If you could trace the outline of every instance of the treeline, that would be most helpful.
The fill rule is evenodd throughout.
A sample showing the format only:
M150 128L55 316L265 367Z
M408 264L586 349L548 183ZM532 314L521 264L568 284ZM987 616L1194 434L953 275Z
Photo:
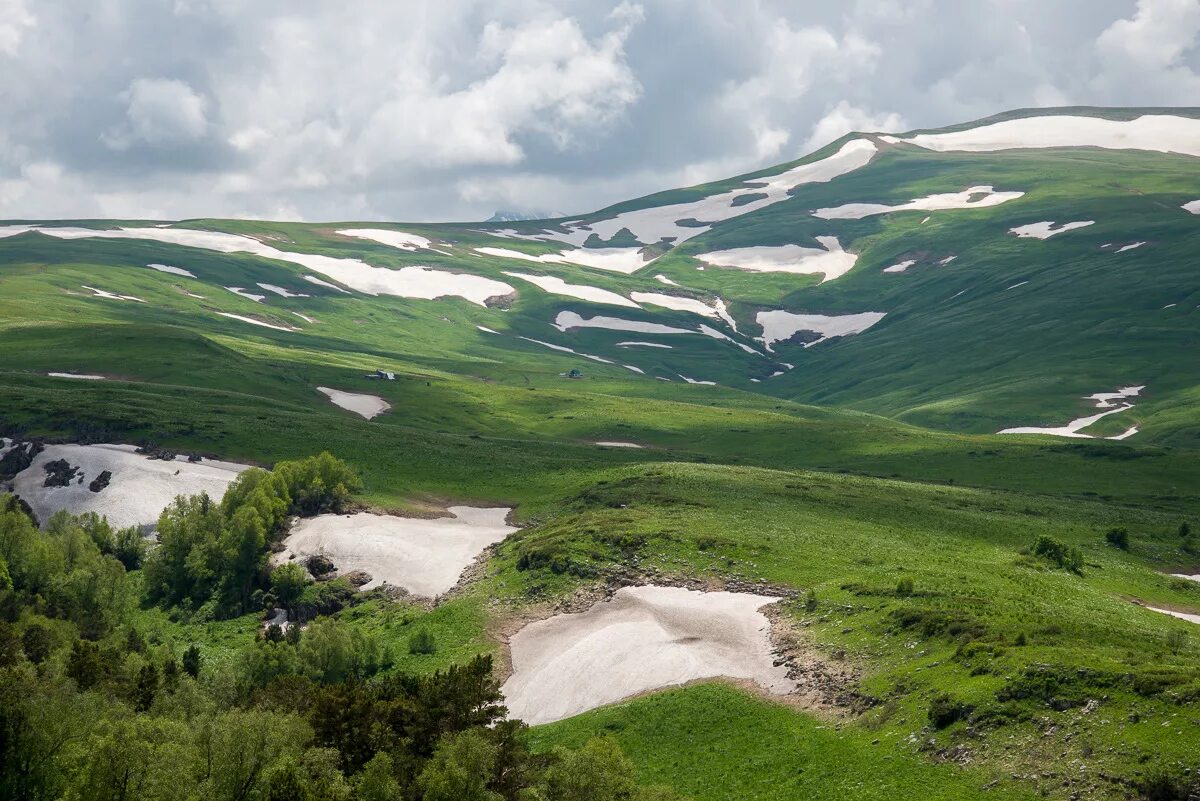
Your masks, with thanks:
M597 739L578 750L535 755L528 747L523 723L509 721L487 657L428 676L397 674L389 654L373 637L335 617L319 617L304 629L273 627L244 649L214 655L204 643L176 643L138 631L138 604L163 604L179 619L203 621L296 599L316 587L294 568L267 572L267 552L291 515L343 510L360 484L349 468L328 454L242 474L218 504L205 496L178 499L161 515L158 546L149 550L136 529L115 530L97 516L54 515L40 531L26 509L9 496L0 495L0 798L39 801L208 799L238 801L666 801L677 797L668 790L637 786L630 763L611 741Z

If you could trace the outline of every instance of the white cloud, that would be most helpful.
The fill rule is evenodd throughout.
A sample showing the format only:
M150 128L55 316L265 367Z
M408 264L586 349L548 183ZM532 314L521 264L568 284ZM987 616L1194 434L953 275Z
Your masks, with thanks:
M852 131L867 132L901 132L909 128L903 117L895 113L873 113L842 100L835 106L827 111L813 127L812 132L805 146L805 150L813 151Z
M25 29L33 27L36 23L36 18L28 9L25 0L0 0L0 54L10 56L16 55L24 36Z
M1199 95L1196 0L993 0L969 4L951 0L751 0L660 0L642 5L626 0L358 0L354 3L241 3L230 0L103 0L81 15L72 3L0 1L0 217L288 215L316 219L482 219L498 208L584 211L653 191L735 175L793 159L850 128L937 127L1031 104L1194 105Z
M206 101L187 84L179 80L139 78L133 81L121 95L121 100L126 103L125 121L102 137L106 144L117 150L124 150L139 142L154 146L169 146L190 142L203 136L208 125L205 113Z
M1200 3L1196 0L1138 0L1136 12L1132 18L1119 19L1100 34L1095 43L1096 51L1104 67L1096 82L1103 87L1140 87L1148 104L1155 101L1170 102L1170 98L1189 93L1194 98L1200 91L1200 75L1184 63L1185 55L1196 48L1200 27Z

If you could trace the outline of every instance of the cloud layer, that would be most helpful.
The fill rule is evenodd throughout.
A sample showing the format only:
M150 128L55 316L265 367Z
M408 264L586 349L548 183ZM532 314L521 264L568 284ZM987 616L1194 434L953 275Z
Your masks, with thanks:
M81 5L0 0L0 218L245 216L342 220L481 219L497 208L548 208L579 212L655 190L717 178L798 157L850 130L928 127L958 122L1016 107L1047 105L1185 105L1200 96L1200 2L1190 0L982 0L968 5L951 0L816 0L801 5L780 0L570 0L439 0L255 3L232 0L109 0Z

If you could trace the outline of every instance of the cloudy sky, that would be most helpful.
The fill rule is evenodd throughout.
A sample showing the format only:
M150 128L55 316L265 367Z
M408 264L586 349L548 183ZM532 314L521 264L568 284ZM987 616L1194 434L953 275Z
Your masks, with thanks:
M952 124L1016 107L1058 105L1196 105L1200 96L1200 0L422 0L0 0L0 218L235 216L319 220L478 220L499 209L581 212L648 192L723 177L798 157L850 130L896 130Z

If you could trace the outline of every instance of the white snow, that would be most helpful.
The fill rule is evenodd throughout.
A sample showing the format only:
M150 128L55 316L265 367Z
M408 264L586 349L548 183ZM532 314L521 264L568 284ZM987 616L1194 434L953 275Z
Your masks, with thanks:
M616 343L616 347L646 347L668 349L672 349L673 346L667 344L651 342L637 341L625 341Z
M179 495L206 492L215 500L220 500L227 487L247 465L208 460L197 463L188 462L185 456L177 456L174 461L153 460L137 453L133 445L100 444L96 445L48 445L13 481L13 491L29 504L43 525L54 512L64 509L73 514L94 512L107 518L116 527L155 525L162 511ZM45 463L63 458L71 465L79 468L83 478L63 487L45 487ZM112 473L109 485L98 493L91 492L88 484L106 469Z
M624 368L639 374L645 374L644 370L636 366L626 364L621 366L625 367Z
M169 265L156 263L146 264L146 266L157 271L161 272L185 277L196 278L195 275L186 269Z
M266 297L265 295L254 294L247 291L243 288L239 287L226 286L225 289L241 297L248 299L257 303L262 303Z
M536 255L506 248L488 247L478 247L473 250L480 254L528 261L537 263L568 264L591 267L631 275L647 263L639 248L580 248Z
M886 313L870 312L842 315L798 314L783 310L762 311L756 315L756 320L763 330L761 339L768 350L772 350L771 345L776 342L785 341L801 331L812 331L819 334L820 338L803 345L807 348L834 337L845 336L860 333L868 329L883 319Z
M303 293L294 293L285 288L276 285L265 283L256 283L261 288L285 298L306 298L311 296Z
M958 255L951 255L939 261L938 263L941 267L947 265L956 259Z
M287 327L273 324L254 318L236 314L224 312L216 312L218 315L255 325L276 330L288 332L295 332L301 330L293 327Z
M369 420L381 414L391 408L390 404L381 397L373 395L347 392L318 385L317 390L328 397L332 403L339 407L353 412Z
M679 286L677 283L666 276L661 274L654 275L655 280L666 285L673 286ZM1195 202L1200 203L1200 200ZM1199 211L1195 213L1200 213Z
M972 186L960 192L940 193L934 194L912 200L907 203L894 206L871 203L852 203L830 208L822 208L814 211L812 215L825 219L857 219L880 214L911 210L922 210L931 211L953 209L969 209L990 207L1022 197L1025 193L1017 191L997 191L990 185Z
M693 298L658 293L638 292L632 292L630 296L633 300L641 304L650 305L677 311L688 312L702 316L721 319L722 315L716 306L711 306L700 300Z
M290 312L296 316L311 324L316 323L316 320L306 315L295 311Z
M1126 411L1135 405L1126 399L1138 396L1145 386L1127 386L1111 393L1097 393L1083 398L1093 402L1094 406L1105 411L1073 420L1064 426L1056 427L1018 427L1001 430L997 434L1040 434L1073 438L1095 438L1082 431L1106 416ZM1111 440L1123 440L1138 432L1136 425L1119 435L1105 437ZM1118 405L1113 401L1123 401Z
M302 278L311 283L346 294L351 294L349 291L314 276L306 275Z
M48 372L47 376L52 377L87 380L106 380L106 376L93 374L82 374L62 372Z
M572 297L591 302L634 308L640 308L637 303L611 291L591 286L568 283L562 279L552 276L533 275L514 272L505 272L504 275L523 280L535 285L548 293Z
M707 593L672 587L644 586L620 588L610 600L602 601L583 613L563 614L529 624L510 639L513 674L501 688L511 717L534 725L556 721L648 691L721 676L754 681L772 694L785 694L794 689L784 667L773 664L769 621L759 609L779 599L743 593L717 592Z
M339 235L369 240L407 251L415 251L421 249L431 249L431 240L422 236L405 232L382 229L344 229L335 231Z
M527 341L558 351L580 356L601 363L612 364L612 361L598 356L581 353L574 350L568 347L563 346L524 336L521 336L517 338Z
M1146 605L1146 609L1168 615L1196 624L1200 624L1200 614L1187 613L1179 612L1162 608Z
M1094 221L1090 220L1080 221L1057 224L1052 221L1043 221L1010 228L1009 231L1020 238L1035 238L1044 240L1061 233L1093 225Z
M899 144L903 141L899 137L892 135L880 135L876 138L888 144Z
M1191 201L1182 205L1181 208L1193 214L1200 215L1200 199Z
M477 329L483 332L491 334L499 335L499 332L484 326L480 325L476 325Z
M1017 288L1024 285L1028 284L1028 281L1021 281L1006 288L1004 291L1006 291Z
M764 356L753 348L735 340L722 332L703 324L698 327L699 333L712 338L728 342L733 344L746 352L755 355Z
M92 292L94 297L118 300L132 301L142 303L146 302L138 297L115 294L110 292L86 285L81 285L81 288Z
M552 326L563 332L576 328L596 328L619 331L632 331L641 333L660 334L695 334L699 332L656 323L601 316L594 317L587 319L572 311L561 311Z
M683 379L687 384L716 386L716 382L704 380L696 380L683 375L679 373L679 377Z
M452 517L425 519L363 513L348 515L324 515L303 519L294 527L284 541L285 551L272 558L276 564L321 553L332 560L339 574L363 569L373 579L360 589L366 590L385 584L399 586L418 596L435 597L448 591L457 583L462 572L486 547L502 540L517 529L504 522L511 509L455 506L448 509Z
M615 441L598 441L593 444L598 446L607 447L632 448L637 449L641 449L645 446L631 442Z
M817 236L817 241L823 248L811 248L795 245L745 247L698 254L694 257L713 266L733 267L744 270L758 272L777 272L797 274L823 274L822 283L841 277L854 267L858 256L843 250L836 236Z
M806 183L824 183L864 166L874 157L878 149L871 139L856 139L848 142L836 153L822 159L797 166L778 174L751 179L738 188L696 200L623 212L609 218L588 222L577 220L564 222L560 229L547 229L533 235L507 230L508 235L526 239L553 240L582 246L594 233L602 240L610 240L625 228L642 244L653 244L667 238L677 244L708 231L712 224L753 212L788 198L788 191ZM641 258L638 248L609 249L626 252L628 259ZM764 196L739 205L733 205L734 200L747 194ZM689 220L700 224L680 225ZM576 255L582 251L568 251Z
M1176 578L1180 578L1200 583L1200 574L1169 574ZM0 454L4 453L0 450Z
M514 290L508 285L477 275L452 273L421 266L409 266L396 270L372 266L358 259L338 258L323 255L283 251L251 237L227 233L178 228L120 228L114 229L58 228L33 228L44 235L67 239L90 238L122 238L143 239L225 253L247 253L265 258L295 263L368 295L384 294L410 298L429 299L457 296L483 306L489 298L511 294ZM0 235L4 235L5 228L0 227ZM17 226L28 230L29 226Z
M1133 243L1125 245L1117 249L1114 253L1120 253L1135 249L1142 246L1147 243L1144 241L1138 241Z
M916 260L910 260L912 259L902 261L888 267L884 268L882 272L887 273L900 273L905 271L910 267L916 264Z
M1131 120L1109 120L1096 117L1065 115L1042 115L993 123L961 131L935 134L919 134L902 140L906 143L937 151L965 151L978 152L1027 148L1073 147L1096 147L1108 149L1135 149L1200 156L1200 119L1171 115L1144 115Z

